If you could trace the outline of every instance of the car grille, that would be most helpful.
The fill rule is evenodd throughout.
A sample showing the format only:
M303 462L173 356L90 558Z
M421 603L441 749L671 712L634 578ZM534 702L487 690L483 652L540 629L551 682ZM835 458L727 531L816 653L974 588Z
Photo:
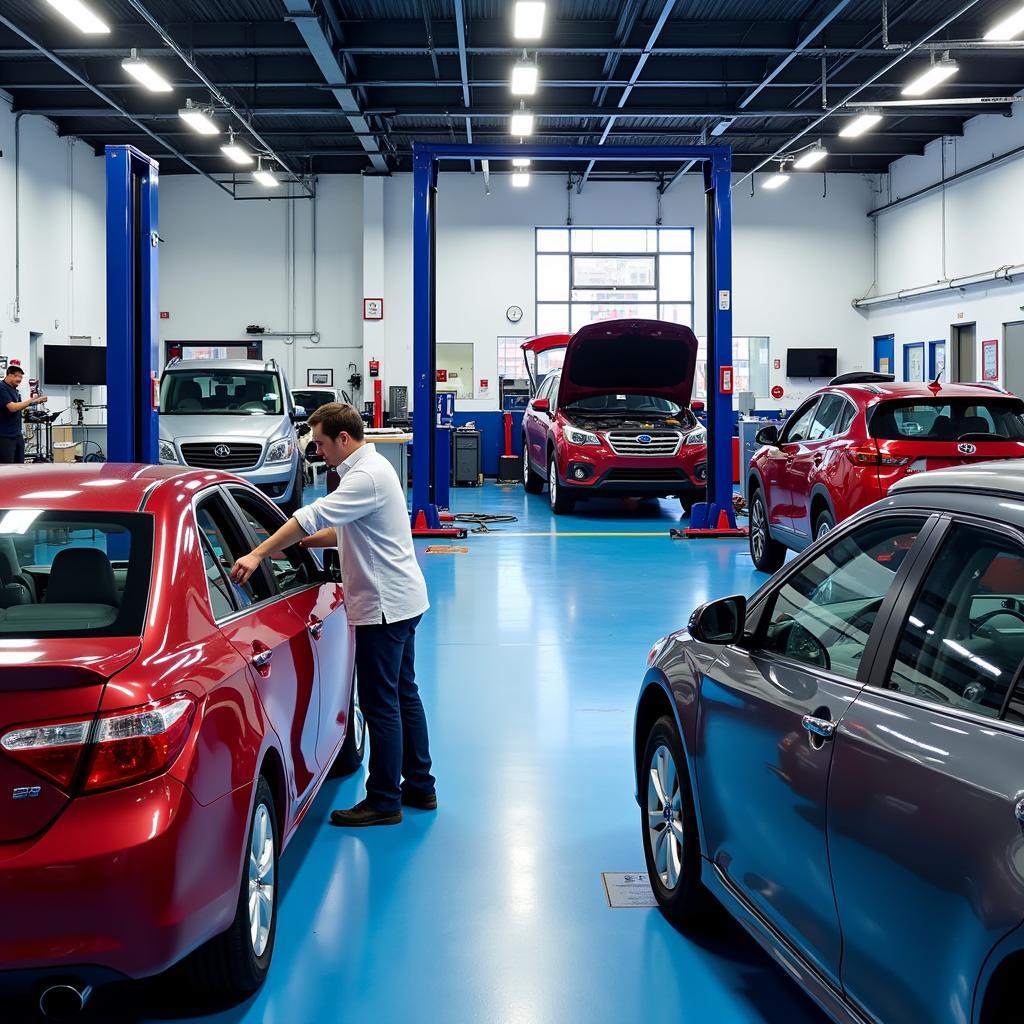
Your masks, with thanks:
M677 431L611 431L606 434L610 446L615 454L622 456L661 457L671 457L677 454L682 440L682 434ZM649 438L650 442L644 443L637 439L641 437Z
M686 481L687 478L684 471L680 469L644 469L612 468L604 477L604 482L626 482L633 483Z
M262 445L249 443L226 442L186 443L181 445L182 458L187 465L195 467L235 471L253 468L258 462L262 453Z

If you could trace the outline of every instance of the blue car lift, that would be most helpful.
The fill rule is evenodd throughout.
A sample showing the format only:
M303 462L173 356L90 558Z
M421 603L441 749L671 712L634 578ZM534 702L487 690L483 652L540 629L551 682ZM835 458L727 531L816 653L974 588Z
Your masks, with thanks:
M158 464L158 400L159 362L157 273L159 164L132 146L122 145L105 147L106 191L107 381L108 461Z
M708 477L706 502L693 506L689 535L737 535L733 503L732 436L732 394L723 390L722 367L732 374L731 146L546 146L539 144L414 144L413 296L414 300L413 345L414 371L412 524L417 536L451 536L455 531L443 529L436 498L441 488L435 451L436 437L436 204L439 163L444 160L509 160L526 157L536 161L613 161L631 163L701 161L707 199L708 366Z

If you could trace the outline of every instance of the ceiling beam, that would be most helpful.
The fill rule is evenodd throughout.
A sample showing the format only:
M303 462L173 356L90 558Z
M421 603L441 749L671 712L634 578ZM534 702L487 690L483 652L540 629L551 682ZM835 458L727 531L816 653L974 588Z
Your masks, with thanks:
M466 43L466 30L463 0L453 0L459 49L459 59L463 105L468 111L471 106ZM472 144L473 137L471 117L467 115L465 119L465 127L468 144ZM475 172L475 161L470 160L470 171Z

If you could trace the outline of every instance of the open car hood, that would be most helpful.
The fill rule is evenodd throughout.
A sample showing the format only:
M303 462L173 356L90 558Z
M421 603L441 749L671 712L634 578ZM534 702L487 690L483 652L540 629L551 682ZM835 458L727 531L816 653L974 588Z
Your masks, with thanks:
M569 341L562 372L558 400L559 408L586 398L609 394L642 394L665 399L685 408L690 404L694 379L698 344L696 336L689 328L675 323L631 318L598 322L583 327Z

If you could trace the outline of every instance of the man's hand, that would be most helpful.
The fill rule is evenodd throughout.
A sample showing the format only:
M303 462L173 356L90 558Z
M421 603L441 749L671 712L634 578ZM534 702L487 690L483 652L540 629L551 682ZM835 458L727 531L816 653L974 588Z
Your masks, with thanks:
M246 583L260 565L263 559L251 552L237 560L232 568L230 575L233 582L241 585Z
M48 396L44 395L38 395L31 399L32 404L40 404L48 402Z

